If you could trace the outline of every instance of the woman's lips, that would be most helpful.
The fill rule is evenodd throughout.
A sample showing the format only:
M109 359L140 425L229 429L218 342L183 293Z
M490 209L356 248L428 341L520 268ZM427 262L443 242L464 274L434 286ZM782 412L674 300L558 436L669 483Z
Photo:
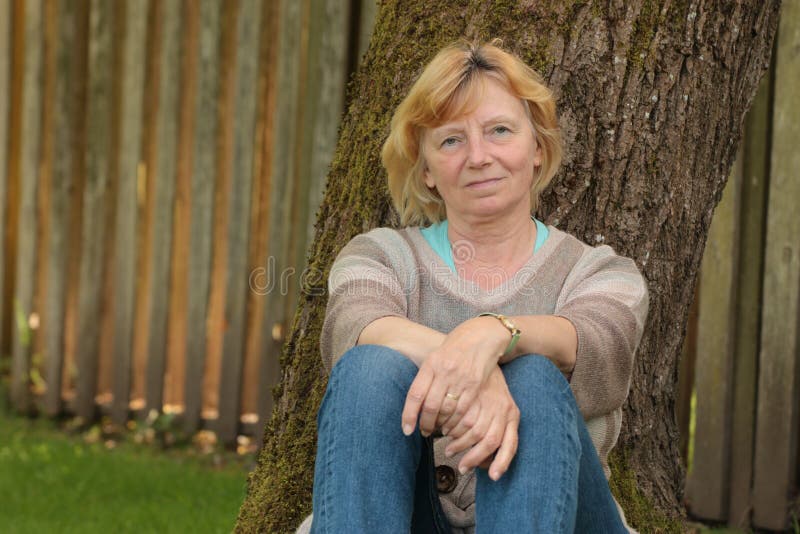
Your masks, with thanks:
M467 185L468 188L477 189L487 188L492 186L501 180L501 178L491 178L489 179L472 182Z

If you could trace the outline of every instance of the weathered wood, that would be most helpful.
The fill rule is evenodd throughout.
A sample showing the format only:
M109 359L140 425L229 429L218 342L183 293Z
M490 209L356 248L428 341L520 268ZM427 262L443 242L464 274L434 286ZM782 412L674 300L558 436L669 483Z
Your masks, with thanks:
M730 466L730 497L728 525L739 528L748 528L750 523L753 464L753 442L755 431L756 390L758 371L758 358L762 279L763 274L764 234L768 177L770 124L771 72L762 79L760 88L745 121L745 135L742 147L742 174L741 209L737 215L740 221L738 295L735 339L732 416Z
M248 286L247 259L250 218L250 195L253 178L253 139L255 128L256 94L254 89L257 83L259 42L260 2L256 0L242 0L237 25L235 124L233 142L234 155L231 172L227 237L227 272L225 314L226 327L223 344L223 364L221 369L218 432L220 440L225 443L234 443L238 431L243 361L243 348L246 301Z
M693 468L687 480L687 497L691 512L702 519L727 520L729 488L729 462L730 454L732 382L736 331L737 287L739 244L739 208L741 201L742 170L740 157L735 164L724 191L722 199L715 211L702 261L699 298L697 353L695 375L695 387L697 403Z
M221 0L203 0L200 4L198 81L195 114L195 128L192 161L191 220L188 280L190 289L188 296L187 310L186 349L184 428L188 433L198 429L201 414L203 377L205 366L207 326L206 319L209 291L212 243L213 201L216 163L217 101L219 90L219 53Z
M11 397L15 409L20 412L28 412L31 408L29 381L32 334L29 323L34 295L34 281L37 226L37 188L39 181L38 171L40 154L42 80L42 43L43 35L41 1L31 0L25 3L24 11L25 35L22 112L20 136L21 146L19 173L19 206L18 233L13 317L11 335L12 347Z
M277 381L279 368L277 362L278 350L268 351L266 347L274 348L271 332L263 330L264 318L268 302L276 297L268 297L263 286L269 277L267 270L270 262L268 257L271 216L269 209L273 190L273 181L270 174L274 163L275 125L277 94L277 73L273 66L277 64L280 41L279 23L280 19L280 2L273 2L262 10L261 60L258 102L261 106L256 139L257 160L254 168L253 213L256 220L251 241L251 268L249 278L249 298L245 378L243 392L250 393L250 397L243 396L243 408L259 416L255 425L260 428L254 434L259 445L263 437L263 427L270 415L272 404L272 387Z
M173 211L173 240L171 249L170 270L169 320L167 338L166 373L164 377L164 410L174 413L182 413L184 396L187 317L187 303L189 288L187 273L189 269L191 218L192 214L191 195L192 149L194 142L194 131L198 49L199 6L197 0L184 0L182 4L183 29L180 47L180 96L178 122L179 126L177 152L176 187Z
M337 133L344 107L344 90L347 78L347 47L350 31L351 11L349 3L336 0L312 0L309 21L309 34L305 99L302 105L303 110L302 136L298 143L297 177L294 185L300 199L294 226L306 230L293 237L294 253L291 260L298 271L291 284L294 289L301 287L299 279L306 264L306 254L313 239L317 210L322 199L325 178L336 147ZM296 291L288 294L289 314L293 313L296 302Z
M153 192L156 187L154 170L157 164L158 146L157 127L160 110L160 93L163 2L149 2L146 27L147 31L146 39L145 82L143 97L142 159L140 176L137 185L137 259L136 271L134 333L130 408L141 416L146 403L146 378L150 333L150 307L152 270L151 266L155 197Z
M72 88L74 81L74 56L76 11L74 3L61 1L58 5L58 51L55 90L54 162L51 177L49 246L46 253L47 261L47 290L42 315L45 361L45 378L47 385L43 405L45 413L52 416L61 412L61 392L64 357L65 309L67 283L69 200L73 178L72 173L71 131L72 121L71 109L73 101Z
M261 351L259 376L261 385L261 394L259 398L259 411L269 419L273 409L272 385L276 383L280 368L279 359L287 328L287 321L283 285L289 262L290 225L285 222L289 220L290 206L291 182L283 177L294 175L294 159L283 155L292 153L292 140L296 137L297 127L295 120L297 109L298 77L301 18L300 3L289 0L282 0L279 5L279 25L281 29L276 61L276 100L273 131L279 133L273 136L271 165L265 169L270 177L269 219L268 224L268 252L264 260L264 277L262 281L256 280L257 289L266 299L261 331L264 336Z
M8 252L5 246L6 216L8 171L8 156L9 108L12 92L10 79L12 60L12 30L11 23L13 15L11 1L0 6L0 244L4 245L0 247L0 298L4 299L6 290L4 286L5 264L8 259ZM6 336L5 327L6 322L5 305L0 304L0 354L2 354Z
M62 375L62 397L70 408L75 398L75 380L77 372L76 353L78 318L78 304L82 242L82 224L84 209L84 186L86 179L87 113L88 54L90 5L89 0L79 0L74 3L75 15L74 44L72 62L73 73L71 84L72 101L71 106L70 146L72 166L71 170L72 182L69 192L68 227L67 289L64 328L64 371Z
M800 182L797 178L797 170L800 166L800 154L795 143L800 137L800 109L797 105L796 89L800 83L800 57L796 54L800 45L800 3L784 2L781 16L775 59L774 98L769 194L767 212L760 350L757 417L753 490L753 524L758 527L781 530L789 526L788 499L796 484L798 417L798 381L800 344L800 219L797 215L797 200L800 196Z
M124 424L128 419L131 382L134 315L135 309L135 281L137 218L139 192L137 186L144 168L140 161L142 142L142 111L148 1L123 2L117 14L121 20L122 75L119 145L119 160L117 174L119 184L115 207L114 274L115 285L114 322L114 352L112 418L117 424Z
M220 48L219 75L220 82L217 111L217 123L214 195L212 234L213 245L208 307L208 330L205 368L209 371L203 376L203 392L202 417L211 421L210 427L218 417L220 381L220 375L225 324L226 273L228 210L230 187L230 172L233 157L233 133L235 106L235 61L239 6L238 2L225 2L222 14Z
M48 255L52 231L51 212L51 204L53 191L52 176L54 162L55 94L57 74L57 52L59 37L56 0L44 0L42 4L43 12L43 62L41 83L42 87L42 106L40 146L40 159L38 167L38 180L36 224L37 229L35 257L41 259L47 258L47 261L37 261L33 274L35 291L32 306L32 322L33 338L30 375L32 391L37 400L41 399L47 388L45 380L46 355L44 347L48 324L42 322L48 294L51 288L47 282L49 275L51 260Z
M261 330L266 300L259 287L265 278L269 231L269 201L271 193L271 183L269 173L271 167L276 90L276 74L274 69L279 41L278 19L279 2L270 2L262 7L260 26L258 80L256 99L256 123L254 140L253 181L251 190L250 227L251 235L248 254L248 283L245 340L240 417L245 429L252 427L259 429L248 433L258 439L261 434L259 424L263 425L266 419L260 408L260 397L263 393L262 387L270 388L270 384L260 384L260 357L262 344L270 341L270 335Z
M90 11L89 32L89 70L87 120L86 175L83 193L83 217L82 221L80 274L78 304L76 351L78 368L75 413L87 420L94 418L98 376L100 305L103 284L104 238L109 181L108 175L111 128L111 67L112 51L111 30L113 18L113 5L103 0L92 0Z
M149 335L147 339L146 410L162 411L166 348L166 335L168 322L170 253L173 232L172 217L175 196L176 154L178 119L180 58L181 0L168 0L163 2L159 88L159 109L156 131L151 133L158 139L156 151L157 157L153 170L155 188L151 192L154 196L150 259L151 273L148 302Z

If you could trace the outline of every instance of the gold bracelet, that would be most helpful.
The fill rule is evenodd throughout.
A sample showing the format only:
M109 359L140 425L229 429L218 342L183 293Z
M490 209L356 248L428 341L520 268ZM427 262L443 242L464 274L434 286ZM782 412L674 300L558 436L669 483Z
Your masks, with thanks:
M484 312L479 315L479 317L490 316L497 318L502 324L511 334L512 338L502 356L505 356L511 353L519 340L521 334L521 330L519 330L511 319L504 315L491 312Z

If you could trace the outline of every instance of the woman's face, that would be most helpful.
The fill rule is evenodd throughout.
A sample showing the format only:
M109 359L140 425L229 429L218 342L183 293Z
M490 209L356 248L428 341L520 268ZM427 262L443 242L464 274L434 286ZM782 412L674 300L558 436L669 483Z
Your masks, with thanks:
M447 208L448 217L485 218L507 213L512 210L530 214L530 193L534 168L541 164L541 149L537 146L532 127L521 100L510 93L499 82L485 77L483 97L473 111L425 132L423 139L423 152L426 164L424 179L427 186L437 189Z

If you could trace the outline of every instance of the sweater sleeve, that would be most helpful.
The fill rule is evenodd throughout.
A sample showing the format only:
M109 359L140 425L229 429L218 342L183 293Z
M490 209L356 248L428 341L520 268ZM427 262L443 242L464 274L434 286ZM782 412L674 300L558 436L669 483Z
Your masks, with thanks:
M343 353L355 346L363 329L374 320L388 316L407 317L407 296L391 263L389 256L379 245L370 233L356 236L341 250L331 269L328 280L328 301L320 339L320 347L323 363L329 373Z
M615 254L612 248L606 245L595 247L584 245L584 252L566 279L554 313L571 321L577 332L578 341L575 367L570 380L571 387L582 415L587 419L609 412L623 405L628 393L633 367L634 355L642 336L649 303L647 286L634 261Z

